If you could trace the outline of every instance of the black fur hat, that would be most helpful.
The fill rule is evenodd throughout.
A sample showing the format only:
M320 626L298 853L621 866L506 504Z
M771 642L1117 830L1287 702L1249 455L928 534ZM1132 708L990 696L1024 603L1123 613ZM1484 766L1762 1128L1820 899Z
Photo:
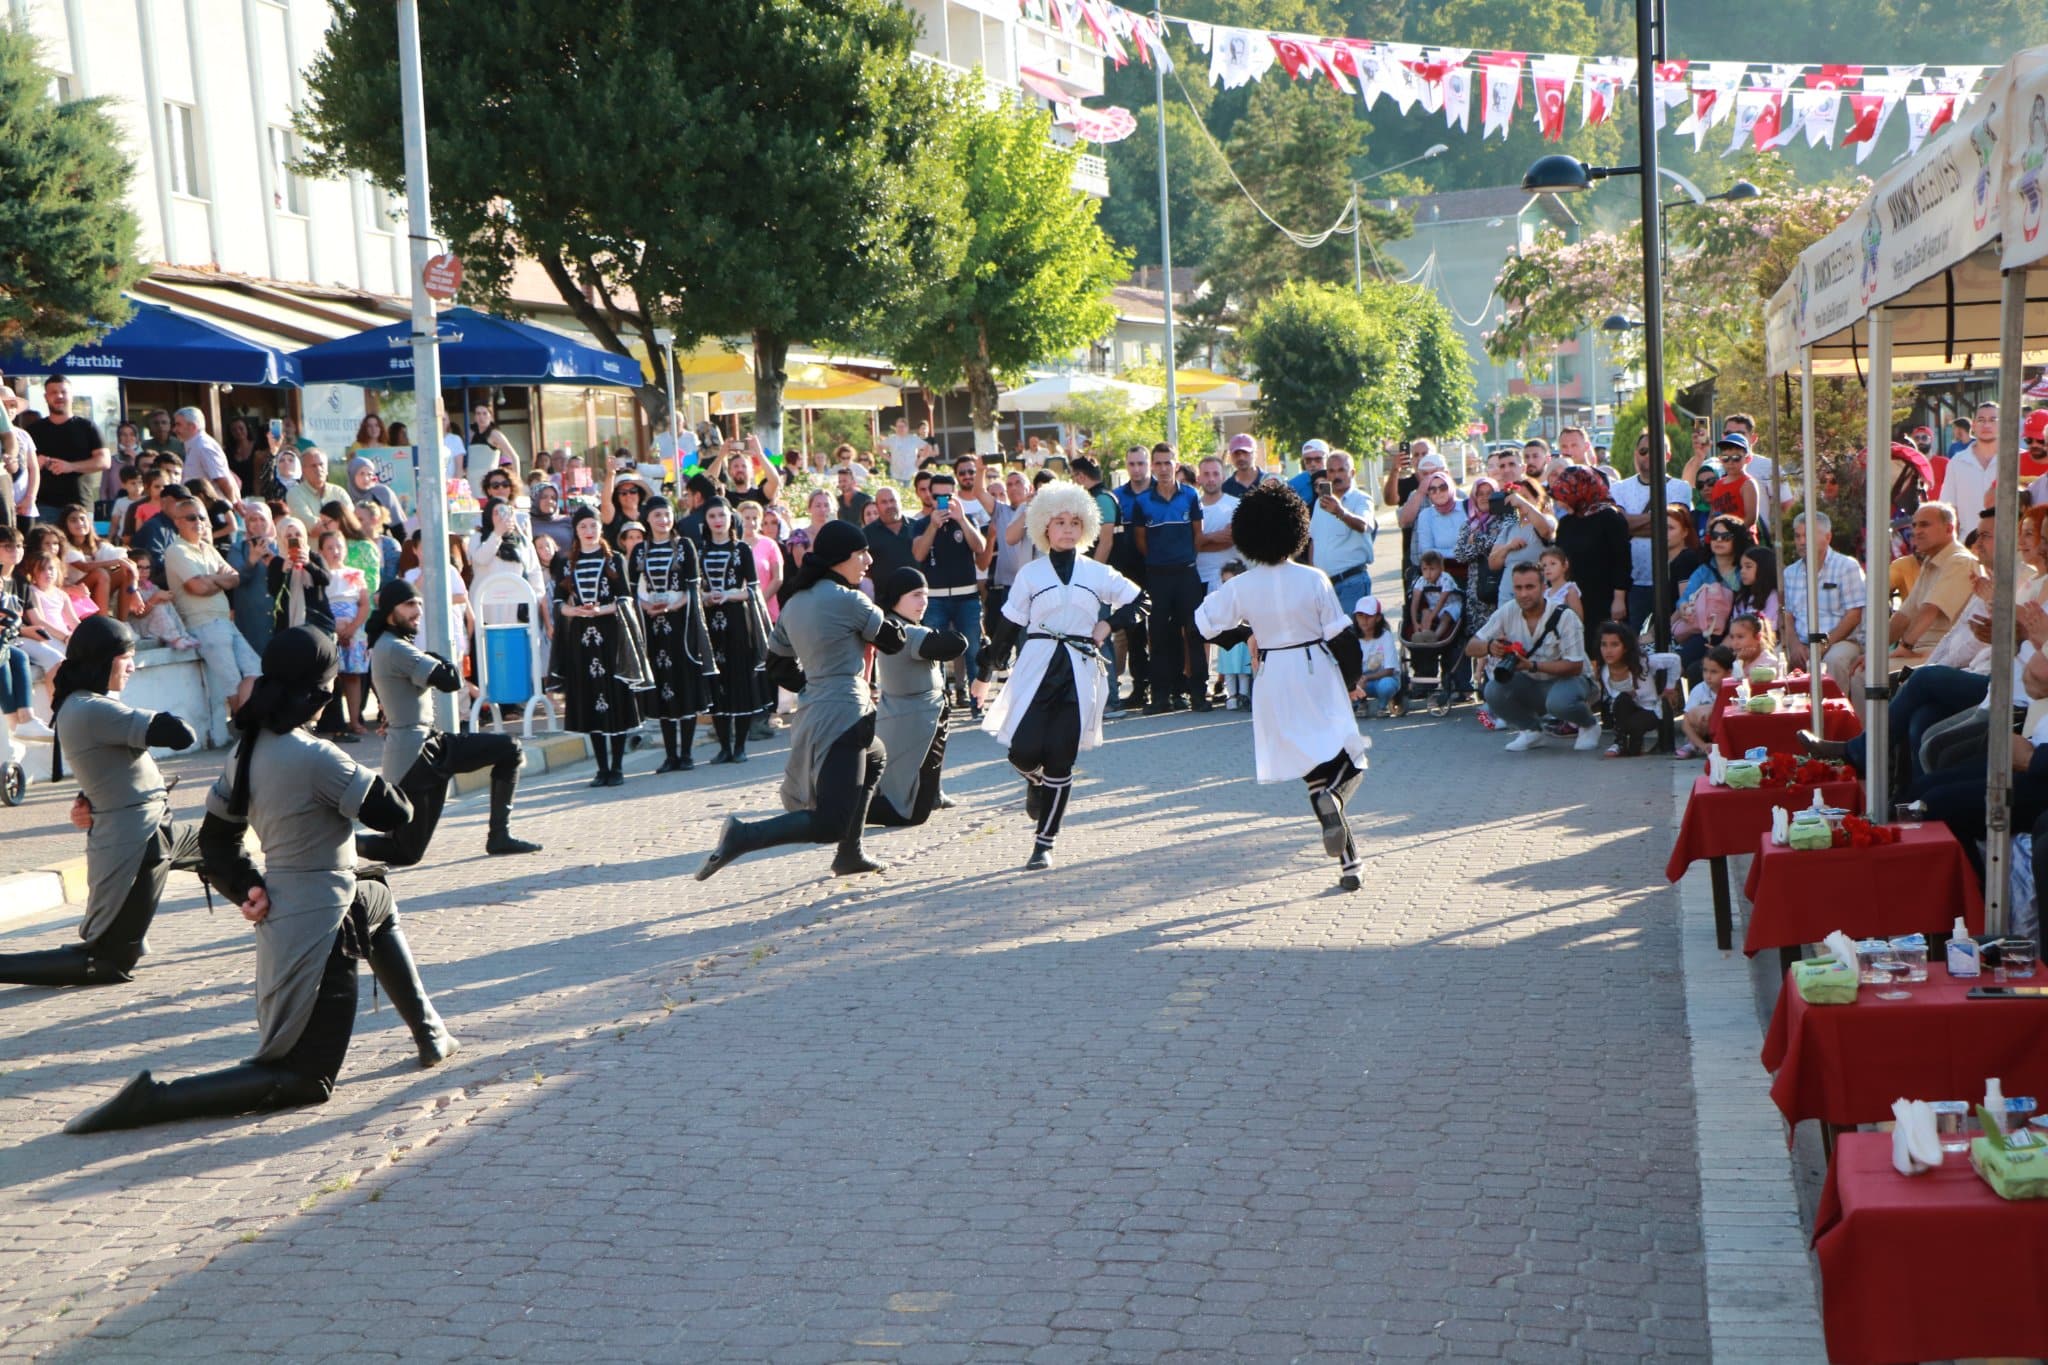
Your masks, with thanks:
M1233 545L1243 557L1255 563L1270 565L1283 563L1299 552L1309 539L1310 509L1286 483L1267 479L1241 497L1231 522Z

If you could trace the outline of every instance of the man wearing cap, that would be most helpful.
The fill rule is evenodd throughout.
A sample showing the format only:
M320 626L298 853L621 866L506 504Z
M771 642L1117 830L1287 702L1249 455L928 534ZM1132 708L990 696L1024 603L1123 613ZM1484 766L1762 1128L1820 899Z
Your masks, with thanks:
M1761 487L1748 470L1751 453L1748 438L1738 431L1729 431L1715 443L1715 457L1722 466L1722 476L1707 493L1712 515L1732 515L1752 529L1757 525L1762 498ZM1699 461L1696 455L1693 473L1697 472Z
M1301 471L1288 480L1289 486L1305 504L1313 504L1316 495L1313 487L1316 480L1324 477L1326 460L1330 452L1329 444L1320 438L1312 438L1303 444L1299 457Z
M1751 454L1747 471L1757 482L1761 489L1768 490L1772 485L1776 470L1775 462L1759 452L1755 421L1748 413L1737 412L1727 415L1723 420L1723 431L1742 434L1750 444ZM1797 480L1786 479L1780 481L1779 498L1781 506L1789 508L1802 496ZM1766 525L1764 539L1769 540L1770 530Z
M1230 438L1226 451L1232 470L1228 477L1222 481L1220 492L1233 499L1241 497L1268 477L1257 466L1257 448L1255 439L1249 434L1241 433Z
M2033 481L2048 475L2048 409L2038 409L2026 414L2022 423L2022 447L2020 459L2020 475L2023 480Z
M1373 558L1371 499L1353 484L1350 457L1342 452L1332 452L1326 464L1327 491L1320 492L1311 506L1311 562L1329 578L1343 610L1348 617L1370 589L1370 568ZM1437 462L1434 467L1441 468L1441 457L1431 454L1426 458Z

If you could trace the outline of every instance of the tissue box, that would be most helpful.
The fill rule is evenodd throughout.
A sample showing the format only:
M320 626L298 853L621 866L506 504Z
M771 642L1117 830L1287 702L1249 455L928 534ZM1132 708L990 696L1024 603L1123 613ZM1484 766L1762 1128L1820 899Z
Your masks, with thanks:
M1775 681L1778 675L1777 670L1773 667L1765 665L1753 666L1749 671L1749 677L1752 684L1758 686L1766 685Z
M1972 1166L1991 1188L2004 1199L2015 1200L2048 1198L2048 1143L2021 1147L2009 1147L1996 1138L1980 1137L1971 1142L1970 1153Z
M1859 974L1830 957L1804 960L1794 964L1791 970L1794 987L1806 1003L1816 1005L1852 1004L1858 999Z
M1755 789L1761 787L1763 774L1760 764L1744 760L1727 762L1724 771L1724 784L1731 788Z
M1752 714L1771 714L1777 710L1779 698L1773 693L1765 693L1752 696L1746 705L1746 711Z
M1794 819L1790 826L1787 842L1792 849L1812 851L1833 848L1834 832L1825 820Z

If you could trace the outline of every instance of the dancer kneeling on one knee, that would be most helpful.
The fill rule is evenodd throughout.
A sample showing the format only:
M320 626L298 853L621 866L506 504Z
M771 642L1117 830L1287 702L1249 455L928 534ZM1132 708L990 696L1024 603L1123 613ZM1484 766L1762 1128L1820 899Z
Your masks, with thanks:
M412 812L400 791L307 729L331 700L338 663L334 637L304 625L278 633L263 653L263 675L234 720L241 735L231 764L210 793L199 838L208 880L239 901L243 915L256 926L256 983L259 1047L249 1062L165 1083L143 1071L110 1100L70 1121L65 1131L79 1133L144 1126L178 1119L260 1112L326 1101L350 1043L357 1010L357 962L366 959L417 1043L422 1064L432 1066L457 1050L420 983L388 886L356 877L354 822L389 831L403 826ZM265 857L260 870L251 862L242 837L252 829Z
M176 715L135 710L117 700L134 669L135 636L127 626L102 613L88 618L77 629L53 678L55 736L53 770L67 759L80 785L74 821L87 827L88 900L79 928L80 943L42 951L0 955L0 983L55 986L86 986L130 981L173 866L197 866L199 825L169 819L166 784L149 751L153 745L182 750L197 742L196 731Z
M1242 497L1231 521L1234 546L1254 567L1222 584L1197 608L1196 625L1203 635L1222 643L1234 643L1248 632L1258 641L1259 675L1252 699L1257 780L1264 783L1303 779L1329 855L1339 860L1341 888L1359 890L1359 859L1345 809L1362 773L1369 742L1359 733L1351 702L1363 695L1360 643L1326 575L1293 559L1309 538L1310 515L1307 506L1284 484L1267 481Z
M849 523L831 520L816 534L768 644L766 671L769 683L800 694L781 794L787 814L756 822L726 818L715 848L695 876L702 881L744 854L788 843L837 843L832 872L843 875L884 870L865 856L861 840L871 801L884 772L885 750L877 738L874 702L864 669L864 646L871 643L885 656L905 649L907 634L856 588L871 563L864 535Z
M1027 527L1032 540L1044 555L1020 568L1003 605L1004 616L1021 628L1020 646L1010 679L983 723L983 729L1008 745L1010 762L1026 780L1026 810L1035 823L1033 850L1026 868L1046 869L1067 809L1077 754L1102 743L1102 720L1110 686L1099 650L1110 632L1109 614L1140 600L1142 590L1123 575L1085 554L1101 532L1100 514L1092 495L1075 484L1052 484L1039 491L1027 505Z
M373 684L386 718L386 735L380 774L407 796L414 813L404 826L391 834L357 836L359 855L394 866L411 866L421 861L441 818L450 780L459 773L490 769L490 808L486 850L491 856L537 852L541 846L511 836L509 822L523 754L518 742L507 734L448 734L432 726L428 688L454 694L463 687L460 673L451 662L418 649L415 640L421 621L421 598L412 584L398 578L382 584L367 631Z

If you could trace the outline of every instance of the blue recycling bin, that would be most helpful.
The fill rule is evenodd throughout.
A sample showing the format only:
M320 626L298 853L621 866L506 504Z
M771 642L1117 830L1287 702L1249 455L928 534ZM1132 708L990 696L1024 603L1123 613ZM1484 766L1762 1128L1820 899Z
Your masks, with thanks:
M495 705L523 705L534 696L533 655L528 627L524 623L511 622L484 626L482 630L486 672L483 700Z

